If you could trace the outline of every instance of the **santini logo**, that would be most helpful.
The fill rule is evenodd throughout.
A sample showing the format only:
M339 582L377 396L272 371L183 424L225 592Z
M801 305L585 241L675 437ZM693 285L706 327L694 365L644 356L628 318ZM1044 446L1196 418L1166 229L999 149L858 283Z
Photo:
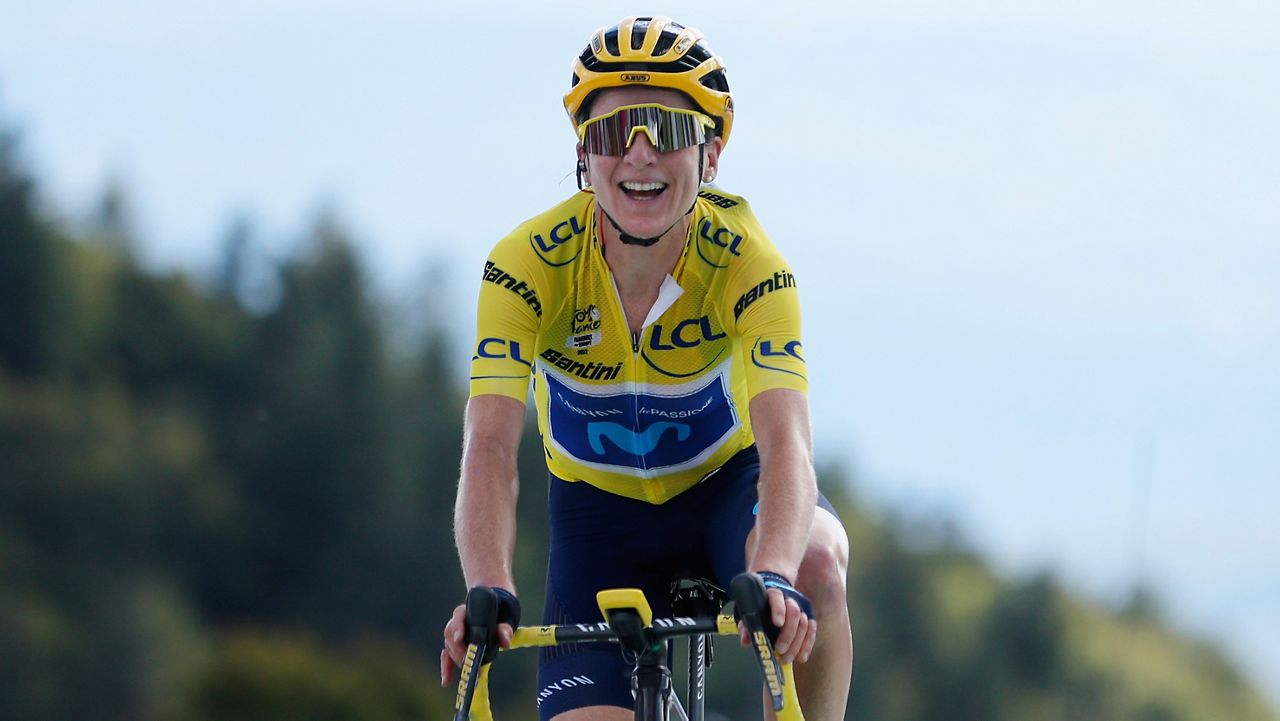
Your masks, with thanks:
M486 261L483 280L506 288L522 298L539 318L542 314L542 306L536 294L535 290L524 281L516 279L491 261Z
M795 277L785 269L774 273L772 277L761 282L742 295L734 305L734 316L736 320L752 304L762 297L776 290L795 287L796 283Z
M614 380L619 374L622 367L621 362L611 366L594 362L583 363L572 359L556 350L548 348L541 353L541 358L548 363L577 377L586 380Z

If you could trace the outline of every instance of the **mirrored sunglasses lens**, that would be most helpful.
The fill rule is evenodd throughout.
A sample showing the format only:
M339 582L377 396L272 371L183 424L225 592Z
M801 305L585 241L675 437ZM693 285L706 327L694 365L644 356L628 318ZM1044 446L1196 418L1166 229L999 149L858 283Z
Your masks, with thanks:
M644 132L660 152L668 152L701 143L705 138L704 128L698 117L687 113L674 112L668 109L650 106L623 109L610 116L592 121L584 128L583 147L590 154L619 156L624 154L631 140L640 132Z

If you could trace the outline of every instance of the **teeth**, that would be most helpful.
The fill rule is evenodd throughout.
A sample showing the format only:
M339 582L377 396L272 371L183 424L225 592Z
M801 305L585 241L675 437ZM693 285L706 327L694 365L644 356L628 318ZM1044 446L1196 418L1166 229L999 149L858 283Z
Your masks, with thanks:
M664 189L667 184L659 182L638 183L640 182L623 182L621 185L625 190L642 192L645 191L655 191Z

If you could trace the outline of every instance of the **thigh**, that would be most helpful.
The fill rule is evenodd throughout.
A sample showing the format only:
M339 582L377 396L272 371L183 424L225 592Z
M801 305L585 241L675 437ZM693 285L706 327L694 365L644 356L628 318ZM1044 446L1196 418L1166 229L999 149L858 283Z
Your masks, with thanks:
M557 715L551 721L634 721L634 710L601 706L593 706L576 709Z
M726 588L732 578L746 569L746 554L752 540L758 509L759 458L754 446L733 457L720 472L724 474L707 527L706 547L718 582ZM828 536L827 528L834 524L843 538L843 529L833 506L825 496L819 493L814 525L810 541ZM844 540L844 554L847 559L847 540Z
M644 592L656 615L669 615L670 560L684 543L661 525L662 508L603 492L588 485L553 479L549 502L552 535L543 620L544 625L595 623L603 620L595 598L599 590L611 588L639 588ZM630 687L631 665L624 659L617 643L578 643L540 649L537 698L540 718L545 720L578 709L595 706L634 707Z
M745 570L745 550L748 537L754 527L756 508L758 501L757 481L759 474L759 457L755 447L751 446L731 458L717 474L714 496L708 504L705 545L712 570L718 583L726 590L733 577Z

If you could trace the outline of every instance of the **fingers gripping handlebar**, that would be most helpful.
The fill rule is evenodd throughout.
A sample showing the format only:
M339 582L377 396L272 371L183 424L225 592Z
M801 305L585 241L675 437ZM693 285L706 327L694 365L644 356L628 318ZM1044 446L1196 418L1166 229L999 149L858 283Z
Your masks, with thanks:
M520 605L515 596L504 588L476 586L469 590L465 601L467 647L459 679L458 693L455 702L454 721L490 721L491 715L488 704L487 686L489 665L499 652L498 625L505 622L515 629L519 625ZM473 701L478 700L477 708L472 709Z
M510 619L510 608L504 608L504 594L514 600L508 593L501 589L478 587L468 591L466 606L466 636L468 644L460 676L453 721L493 721L488 701L488 673L491 659L498 653L498 625L506 621L515 627L518 622L518 604L515 619ZM773 642L779 632L772 622L766 595L766 582L757 574L743 573L733 579L730 590L739 618L749 633L778 721L804 721L797 699L791 664L781 664L773 649ZM553 645L563 642L594 640L621 640L607 623L592 626L517 628L511 648ZM671 624L669 619L651 619L640 613L638 620L657 637L668 638L678 635L687 635L684 624ZM721 616L717 619L702 619L697 628L689 628L689 632L735 634L732 617ZM630 593L644 595L636 589ZM686 622L698 619L682 619Z
M489 648L497 649L498 643L497 633L498 601L497 593L490 587L475 587L468 592L466 600L466 636L468 645L461 670L455 706L454 721L469 721L472 701L482 680L487 683ZM482 692L481 697L487 699L487 694Z
M779 633L772 621L767 599L765 582L759 575L748 572L737 575L731 582L730 589L738 617L746 628L756 655L774 711L778 713L779 721L790 719L801 720L791 664L782 664L774 653L773 642Z

